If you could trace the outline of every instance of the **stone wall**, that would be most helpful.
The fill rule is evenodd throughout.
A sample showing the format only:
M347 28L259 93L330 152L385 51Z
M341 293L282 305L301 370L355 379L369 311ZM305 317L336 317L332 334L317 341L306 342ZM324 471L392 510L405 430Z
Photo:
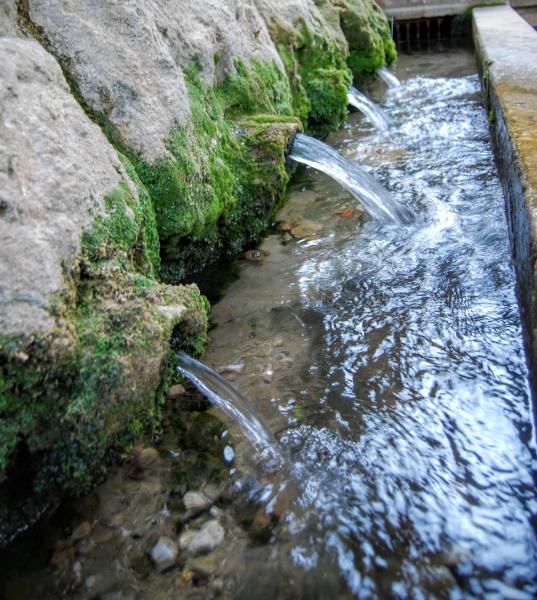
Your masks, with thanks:
M0 0L0 18L0 336L0 545L31 522L56 494L78 494L89 488L140 433L158 427L162 393L175 375L171 339L188 352L201 353L206 336L207 304L195 286L177 285L184 276L223 254L231 255L258 239L270 224L289 177L284 153L298 128L322 135L338 127L347 115L347 89L353 79L360 82L396 57L385 17L372 0L212 0L203 3L186 0L138 0L99 2L92 0Z
M531 355L533 378L537 372L537 159L537 62L537 32L508 6L475 9L473 13L474 38L485 98L488 105L490 122L502 184L506 200L506 206L514 264L517 274L524 320L528 333L528 340L532 349Z

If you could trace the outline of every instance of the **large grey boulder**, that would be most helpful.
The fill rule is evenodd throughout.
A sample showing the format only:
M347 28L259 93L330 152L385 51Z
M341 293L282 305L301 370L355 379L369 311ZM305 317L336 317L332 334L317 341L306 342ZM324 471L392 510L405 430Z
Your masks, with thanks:
M29 0L27 16L30 23L41 31L42 40L64 66L90 110L105 117L124 147L139 150L149 163L167 154L165 141L174 125L186 126L191 115L184 74L189 65L198 64L207 85L216 85L232 70L236 59L279 60L264 23L251 3L226 0L208 2L192 2L188 0L132 0L128 2L100 2L92 0Z
M112 457L158 417L159 399L157 393L170 353L170 339L175 328L195 342L204 340L206 328L206 306L195 286L168 286L157 283L154 270L158 267L158 242L151 200L126 160L118 155L98 126L91 121L71 93L57 61L35 40L0 36L0 268L0 545L35 518L55 492L81 493L103 474ZM14 487L10 477L16 472L19 484Z
M90 121L70 92L59 65L35 40L0 37L0 140L0 239L0 329L3 335L31 336L45 333L57 325L51 313L51 298L68 290L64 274L73 270L80 251L82 232L104 208L104 196L124 181L136 198L137 190L131 183L116 153L96 125Z

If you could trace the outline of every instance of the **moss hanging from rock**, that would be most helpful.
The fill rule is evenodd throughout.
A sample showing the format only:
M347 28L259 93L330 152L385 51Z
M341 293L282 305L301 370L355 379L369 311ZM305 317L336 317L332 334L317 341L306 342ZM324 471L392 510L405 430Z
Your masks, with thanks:
M21 523L27 524L39 511L37 507L55 495L80 494L105 475L107 467L145 431L157 430L163 394L175 364L169 342L174 334L186 352L200 353L206 341L208 304L195 285L178 287L160 284L154 276L160 264L155 219L149 196L135 176L131 166L124 157L123 162L136 183L125 181L105 197L106 214L97 217L91 229L84 235L78 268L66 277L70 287L52 302L49 310L56 320L58 328L42 338L29 339L1 337L0 345L0 546Z
M293 134L299 126L298 120L292 117L292 97L288 82L275 63L268 65L254 61L249 69L239 61L235 74L228 76L219 88L207 88L201 81L198 70L194 67L188 72L187 79L192 117L189 128L178 128L171 132L166 144L169 154L151 165L132 155L137 171L153 199L162 248L163 268L161 273L167 281L178 282L189 272L197 270L223 253L234 254L246 245L257 240L270 224L273 211L289 180L285 168L285 152Z
M353 75L355 82L359 84L372 78L381 67L392 64L397 58L395 46L390 34L389 25L386 17L378 5L362 0L338 0L334 3L341 8L341 27L349 45L348 65Z

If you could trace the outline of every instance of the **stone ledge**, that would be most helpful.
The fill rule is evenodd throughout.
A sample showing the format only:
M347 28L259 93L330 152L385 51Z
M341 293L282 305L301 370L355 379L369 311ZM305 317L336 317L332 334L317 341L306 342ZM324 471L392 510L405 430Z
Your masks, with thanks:
M532 350L532 365L537 366L537 141L537 33L512 8L504 6L474 9L473 15L474 40L484 93L489 110L489 118L502 185L506 200L506 208L514 263L517 274L524 320Z

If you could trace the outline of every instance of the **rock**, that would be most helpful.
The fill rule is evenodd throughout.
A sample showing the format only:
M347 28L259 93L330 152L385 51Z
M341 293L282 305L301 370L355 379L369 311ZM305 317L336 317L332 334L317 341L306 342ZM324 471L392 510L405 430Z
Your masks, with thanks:
M79 583L80 583L82 574L82 564L78 559L73 565L72 569L75 580Z
M158 572L161 572L175 565L179 550L177 544L170 538L163 536L161 536L151 551L151 558Z
M144 476L145 472L160 462L160 456L157 449L150 447L144 448L135 448L129 456L123 461L123 467L125 476L135 480L141 480ZM159 491L160 482L144 482L139 486L149 493L155 493Z
M226 446L223 452L224 456L224 460L229 463L233 462L233 461L235 457L235 453L232 447L230 446Z
M66 571L70 568L74 561L75 557L75 553L74 548L71 544L67 543L61 543L54 552L51 558L51 565L56 569L60 571Z
M225 532L222 526L215 520L210 520L203 525L200 530L193 535L187 544L186 549L188 553L194 556L211 552L224 541Z
M139 149L145 160L152 164L159 157L170 156L165 143L174 126L187 126L191 117L191 112L184 72L193 62L200 66L200 74L205 84L214 85L223 80L227 72L234 71L236 59L256 59L281 65L281 60L270 38L265 24L252 2L236 5L235 0L221 0L211 3L210 9L206 4L179 0L133 0L127 3L104 3L93 0L83 0L72 6L69 0L37 0L31 2L28 17L35 26L41 28L52 50L62 57L77 85L78 91L92 110L107 117L124 146Z
M217 594L217 595L221 595L224 591L224 581L223 579L219 577L220 578L216 578L211 582L210 586L211 590Z
M183 502L187 511L192 511L201 512L208 509L212 504L212 500L203 494L203 493L195 491L188 491L183 498Z
M225 366L221 366L216 369L218 373L222 374L231 373L239 374L243 372L245 365L242 361L241 363L230 364Z
M94 575L92 575L87 577L84 584L86 588L86 589L90 590L94 588L97 581L97 577Z
M172 386L171 386L168 392L167 397L168 401L172 401L172 402L176 400L185 394L186 392L185 387L180 384L176 384Z
M178 589L183 588L190 585L193 582L195 575L193 571L185 567L181 572L179 577L175 578L175 584Z
M168 286L159 284L154 277L152 251L158 255L155 218L146 192L130 178L131 168L126 159L121 159L99 128L87 116L72 94L57 61L38 43L29 39L0 38L0 271L0 362L2 366L2 414L17 414L12 423L12 435L2 440L0 478L6 477L5 464L15 473L19 441L24 438L35 481L48 482L50 495L74 494L102 475L103 459L112 444L131 442L133 435L154 420L156 395L169 354L169 342L175 326L181 321L188 335L199 335L206 330L206 307L195 286ZM29 497L10 500L0 491L0 546L22 527L15 515L24 504L22 519L31 520L32 490L23 492ZM157 306L187 307L181 314L158 314ZM35 402L40 405L40 419L32 418ZM44 476L43 469L55 469L55 478ZM136 266L126 255L136 255Z
M288 221L278 221L277 226L278 224L278 229L283 232L288 232L290 233L293 227L292 223Z
M215 553L204 556L201 556L193 558L189 558L186 565L188 569L192 571L195 577L196 581L202 584L207 583L210 578L217 572L221 564L221 559Z
M272 536L272 529L273 521L272 516L262 509L261 509L254 515L248 534L254 542L263 544L268 543Z
M96 214L104 213L104 196L122 182L132 186L117 155L97 126L90 121L71 94L58 63L37 42L26 39L0 38L0 113L10 117L0 124L0 205L4 207L0 212L0 295L2 299L0 326L3 335L29 336L50 332L56 324L49 308L52 297L68 292L63 265L72 270L80 248L83 230L88 228Z
M250 250L243 253L243 258L249 261L254 262L261 262L265 260L270 254L269 252L264 250L258 249Z
M83 521L78 527L74 529L71 535L71 540L74 542L81 540L86 537L90 534L92 530L92 524L88 521Z
M198 531L194 529L190 529L185 531L180 535L179 540L179 546L181 550L186 550L193 538L197 535Z
M219 520L223 517L224 513L221 509L216 506L212 506L210 510L209 511L210 516L214 518L215 519Z
M312 239L318 236L321 230L321 226L308 220L303 220L298 224L292 227L290 231L293 236L297 239Z

